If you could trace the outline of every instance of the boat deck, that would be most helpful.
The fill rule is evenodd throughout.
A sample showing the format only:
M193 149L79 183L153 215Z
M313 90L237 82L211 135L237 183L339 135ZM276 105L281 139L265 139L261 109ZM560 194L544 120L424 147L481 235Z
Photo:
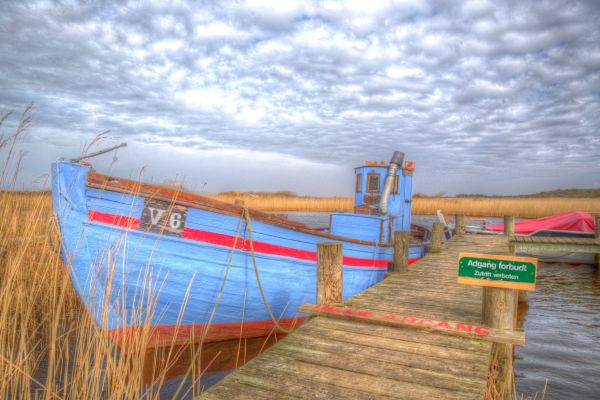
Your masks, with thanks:
M445 242L440 253L430 253L409 268L407 273L393 273L381 282L344 302L343 309L363 310L397 316L407 323L394 326L373 323L367 318L352 318L345 320L343 315L319 316L311 318L304 325L258 357L234 372L201 396L204 399L316 399L339 398L366 399L483 399L486 393L492 343L469 336L456 335L453 328L482 325L482 287L457 284L458 253L462 251L501 254L509 254L508 239L503 236L461 235ZM430 329L435 325L443 328Z

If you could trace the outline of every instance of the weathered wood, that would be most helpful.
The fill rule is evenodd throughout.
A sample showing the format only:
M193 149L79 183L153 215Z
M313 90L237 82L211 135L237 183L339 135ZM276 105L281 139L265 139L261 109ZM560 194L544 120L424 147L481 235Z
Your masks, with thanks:
M531 238L527 242L514 236L514 240L511 239L510 244L514 247L516 251L546 252L585 253L600 253L600 240L592 238L579 238L575 241L560 241L555 238Z
M463 374L458 377L439 373L428 368L419 369L407 367L397 363L379 359L363 357L354 352L331 352L313 347L298 346L286 341L274 349L269 353L284 356L291 355L295 360L313 363L334 368L348 370L354 372L373 375L421 385L433 382L437 388L461 391L464 386L470 385L482 378L469 377Z
M465 216L462 214L459 214L455 215L455 235L462 235L466 233L465 222Z
M410 232L396 231L394 234L394 244L393 265L392 272L408 272L408 248L409 238Z
M70 159L71 164L72 163L78 163L83 160L86 159L98 156L99 155L105 154L111 151L127 146L127 143L124 142L117 145L91 153L79 156L80 157ZM104 132L107 133L108 131Z
M513 322L514 306L516 297L514 289L497 288L489 287L483 287L483 307L482 311L484 323L492 328L505 329L511 329L513 326Z
M342 302L342 292L343 284L342 280L343 268L342 244L334 242L323 242L317 244L317 286L316 291L318 304L334 304Z
M424 360L431 370L438 371L442 371L447 370L452 374L472 377L487 378L487 372L480 368L479 363L486 360L478 360L474 362L467 361L463 362L447 363L444 359L428 354L417 355L387 348L385 352L376 347L360 345L355 343L333 340L322 340L318 337L306 334L307 335L297 335L291 336L279 345L283 344L293 346L300 346L306 348L332 353L357 355L369 359L373 359L385 361L414 368L418 368L424 364ZM428 334L432 339L449 338L448 336ZM387 328L389 333L393 332L397 330ZM461 342L470 342L465 340L461 338ZM479 353L480 349L475 350Z
M306 304L299 307L298 311L307 314L354 321L359 321L379 325L418 329L426 331L434 331L441 334L456 336L499 343L508 343L520 345L524 345L525 341L525 336L523 332L513 331L512 318L510 327L501 329L496 329L481 325L475 325L463 322L433 320L426 317L421 317L390 313L384 313L371 310L345 307L330 306L321 304ZM510 314L511 319L513 314Z
M504 235L507 236L513 236L514 234L514 216L510 215L505 215L504 218Z
M525 243L526 244L532 243L533 244L560 244L583 245L595 245L600 244L600 239L585 237L548 237L526 236L513 236L509 238L509 242L520 245Z
M283 357L271 351L264 353L262 358L269 361L268 371L278 370L288 372L289 375L303 377L312 381L314 385L330 384L348 390L358 390L369 392L372 398L380 398L380 396L389 396L395 398L414 399L429 398L457 399L455 400L482 398L468 392L444 390L431 385L422 385L379 376L373 373L361 373L346 369L336 368L320 364L315 364L296 360L291 357ZM263 379L271 379L270 373L265 373ZM285 382L279 381L278 383L283 386ZM353 396L345 397L340 398L354 398ZM315 398L307 396L304 398Z
M246 381L237 381L237 385L241 385L237 388L227 385L219 385L213 389L210 393L203 393L200 398L203 400L209 400L226 398L229 399L234 398L237 400L254 400L262 398L268 398L272 396L272 391L253 385L253 381L244 380ZM278 399L287 400L301 399L301 397L291 396L280 392L277 397Z
M443 235L443 226L440 221L433 222L431 237L431 244L429 248L429 252L436 253L441 252L442 241Z
M488 287L484 287L483 318L484 322L493 328L504 329L514 329L516 317L515 313L517 309L517 295L514 289L508 289ZM504 388L499 391L505 395L504 399L513 399L513 388L512 381L513 377L512 368L514 349L512 344L495 343L492 353L496 355L496 361L499 369L493 374L496 388Z
M523 291L519 291L518 294L518 302L521 303L528 303L529 301L529 296L527 292Z
M268 395L256 397L254 399L279 399L281 394L301 399L316 399L321 398L326 399L345 398L361 400L373 400L372 394L367 391L362 391L357 388L346 388L335 385L335 382L321 382L317 385L314 381L295 368L286 368L285 362L280 359L267 358L256 361L267 361L260 363L256 362L242 374L227 377L216 386L226 386L243 391L247 386L257 387L267 391ZM237 395L232 395L219 397L219 399L237 399ZM382 400L392 399L395 397L381 396ZM214 389L207 393L212 395Z
M309 336L324 342L337 341L349 344L354 344L362 346L366 346L379 349L380 352L392 350L410 354L416 354L450 360L457 362L465 362L478 364L487 361L492 344L488 342L479 341L482 346L478 349L460 349L443 345L443 341L438 344L433 344L429 341L407 340L399 340L395 337L388 337L388 331L381 335L373 335L367 332L363 332L359 333L334 329L318 328L309 325L307 328L302 327L302 337ZM426 337L429 335L436 338L444 336L436 332L414 331L419 332ZM465 338L461 338L463 340L475 343L478 341ZM401 332L409 332L413 330L402 329ZM391 329L398 329L390 327L382 326L382 328ZM445 336L449 338L454 338L451 336Z
M299 328L257 358L228 376L207 393L212 396L221 385L227 387L210 399L236 398L237 390L242 391L250 386L256 389L256 398L276 398L280 395L302 398L413 399L437 398L452 399L483 399L487 390L489 362L493 349L513 347L508 345L445 332L449 326L455 330L461 320L466 327L471 326L471 337L475 327L485 326L482 319L482 291L480 287L456 284L458 252L477 252L495 254L507 254L508 240L503 236L464 235L446 240L439 253L428 253L424 258L408 267L407 272L392 274L382 282L346 300L343 305L319 305L319 309L328 311L333 317L312 317ZM500 332L500 336L523 335L522 331L514 332L512 325L508 329L488 328L493 333ZM365 311L374 312L369 317L383 316L390 321L381 325L365 319ZM344 315L350 308L355 315L362 311L362 318ZM411 326L398 325L403 317L409 317L402 322ZM498 384L507 385L506 381L497 380Z
M599 241L600 241L600 214L596 214L595 217L595 234L594 238ZM600 275L600 251L595 252L595 262L597 269L597 271Z
M450 335L445 335L434 332L427 332L417 329L398 329L386 326L331 318L313 318L303 328L303 333L312 332L317 332L315 336L321 336L318 332L319 330L336 331L341 333L345 332L370 336L377 338L385 337L389 339L399 341L425 344L457 350L463 352L473 352L484 357L481 353L489 344L478 340L468 340L464 338Z

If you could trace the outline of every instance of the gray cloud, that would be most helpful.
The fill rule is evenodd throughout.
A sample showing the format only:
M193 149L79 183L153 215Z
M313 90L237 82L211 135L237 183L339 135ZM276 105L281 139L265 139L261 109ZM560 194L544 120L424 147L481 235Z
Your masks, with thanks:
M370 1L344 5L336 3L230 2L223 6L208 2L102 3L3 1L0 8L0 110L20 110L33 101L36 107L32 135L52 156L78 151L94 132L110 128L114 139L139 143L123 154L140 164L156 165L157 180L168 174L181 173L197 183L205 179L193 165L178 163L180 170L174 170L167 159L158 159L139 150L151 145L164 150L162 154L196 151L196 155L234 154L238 163L252 166L253 173L263 176L262 189L285 186L291 174L297 173L305 191L324 194L351 192L351 167L365 159L387 159L393 149L401 149L417 162L416 190L428 192L527 192L558 187L599 185L600 167L600 9L595 1L477 2ZM223 178L228 172L216 169L214 191L244 186L244 179ZM23 175L30 179L48 168L35 156ZM272 159L293 163L294 168L272 168ZM114 167L123 174L136 163L123 163ZM516 167L521 173L508 179L501 178ZM327 180L318 170L328 169Z

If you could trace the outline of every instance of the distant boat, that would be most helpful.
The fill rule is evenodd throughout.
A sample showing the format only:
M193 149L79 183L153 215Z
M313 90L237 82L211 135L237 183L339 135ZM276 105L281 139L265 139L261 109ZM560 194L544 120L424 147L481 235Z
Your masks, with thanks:
M557 237L594 237L595 223L594 217L590 213L579 211L575 211L562 214L527 220L518 221L514 225L514 231L516 235L530 236ZM577 263L594 264L594 254L577 253L565 253L549 252L530 254L538 257L540 261L549 262L556 262ZM502 233L504 229L504 224L496 224L484 227L484 231L491 233Z
M149 348L202 341L209 343L265 337L293 329L306 318L295 311L302 304L316 301L316 247L319 242L334 241L343 243L343 298L352 296L382 280L393 257L392 237L395 230L411 231L412 176L415 163L403 162L404 154L396 151L390 163L367 163L356 168L355 213L332 213L328 230L318 230L298 222L198 195L131 180L95 173L88 163L60 160L52 165L53 204L63 238L62 254L78 295L96 321L111 338L121 344L146 322L151 323ZM409 251L409 264L424 255L424 244L415 240ZM415 227L414 231L423 241L428 239L428 231Z

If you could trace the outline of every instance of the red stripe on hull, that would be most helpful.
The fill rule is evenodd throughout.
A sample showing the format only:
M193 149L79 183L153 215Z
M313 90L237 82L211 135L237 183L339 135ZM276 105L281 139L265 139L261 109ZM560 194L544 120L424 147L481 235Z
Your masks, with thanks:
M257 241L253 241L254 252L262 254L268 254L288 257L316 262L317 258L317 253L313 251L304 250ZM212 232L188 228L184 228L181 238L200 242L223 246L231 248L235 240L234 236ZM94 211L88 211L88 218L90 220L105 223L125 228L136 229L140 229L140 220L136 218L116 215ZM388 268L388 263L392 260L377 260L344 256L343 261L344 266L370 268ZM250 251L250 242L242 238L238 238L236 248L241 250ZM409 265L418 260L418 258L408 260Z
M112 214L99 212L100 211L88 211L88 220L100 222L131 229L140 229L140 219L136 218Z
M258 253L276 255L317 262L317 253L313 251L303 250L257 241L253 241L254 251ZM184 228L182 237L192 240L230 247L233 246L235 237L228 235L188 228ZM355 266L375 268L387 268L388 264L391 260L375 260L343 256L343 264L347 266ZM236 248L242 250L250 251L250 243L242 238L237 241Z
M192 325L163 325L147 327L128 327L106 331L107 335L118 345L122 347L129 343L139 343L139 339L148 344L146 348L154 348L195 344L200 342L206 328L207 324L196 324ZM253 321L211 324L205 337L204 343L222 342L242 338L246 339L264 337L275 334L280 334L271 320L263 320L259 321ZM294 329L300 326L308 317L297 317L295 318L282 319L277 322L285 329Z

